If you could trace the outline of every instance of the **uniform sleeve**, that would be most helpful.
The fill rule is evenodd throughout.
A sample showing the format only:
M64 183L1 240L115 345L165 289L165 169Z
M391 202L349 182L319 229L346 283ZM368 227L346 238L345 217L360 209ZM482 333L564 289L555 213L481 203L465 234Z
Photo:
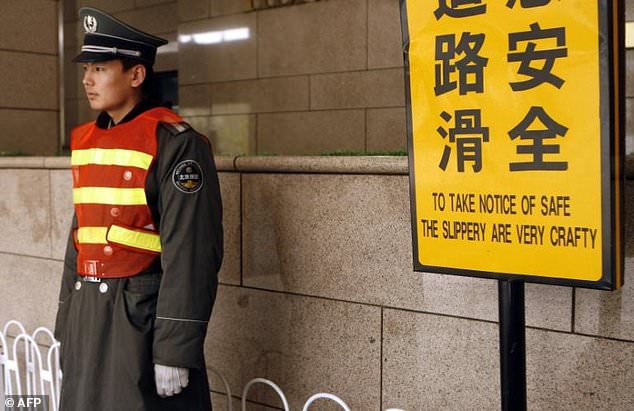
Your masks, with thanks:
M77 225L76 215L73 215L72 223L70 228L65 255L62 277L59 295L58 311L56 317L54 333L55 338L60 341L63 334L64 325L66 321L68 301L73 289L77 274L76 268L77 254L73 239L73 233Z
M157 159L159 229L162 249L161 262L163 273L158 297L153 346L153 359L156 364L189 368L204 368L203 344L217 289L217 274L221 264L223 248L222 210L218 178L210 146L206 138L190 129L179 134L169 133L158 129L159 153Z

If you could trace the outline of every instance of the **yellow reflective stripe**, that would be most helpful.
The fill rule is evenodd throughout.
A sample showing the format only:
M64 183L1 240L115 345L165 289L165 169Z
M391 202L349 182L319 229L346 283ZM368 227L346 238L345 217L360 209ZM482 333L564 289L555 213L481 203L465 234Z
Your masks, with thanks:
M123 205L146 205L145 189L141 188L123 188L101 187L81 187L73 189L73 200L74 204L100 204Z
M80 227L77 232L77 239L79 243L102 244L107 244L106 236L108 229L105 227Z
M71 166L79 166L91 164L104 165L131 166L147 170L152 162L152 155L138 151L121 149L110 149L93 148L81 150L73 150L71 157Z
M160 235L151 233L132 230L116 225L112 225L107 235L107 240L115 243L155 252L161 252Z

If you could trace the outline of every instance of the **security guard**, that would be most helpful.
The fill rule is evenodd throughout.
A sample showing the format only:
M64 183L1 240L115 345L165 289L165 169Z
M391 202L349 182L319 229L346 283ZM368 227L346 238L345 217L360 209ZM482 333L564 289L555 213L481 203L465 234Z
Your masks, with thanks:
M100 111L97 120L75 128L71 135L74 217L66 253L55 332L56 338L60 340L63 376L60 410L211 410L210 395L203 352L204 341L217 287L217 273L221 264L223 247L222 214L219 185L210 143L172 111L148 103L146 90L158 47L168 42L140 31L95 8L82 8L79 14L85 30L84 43L75 61L81 63L84 71L83 84L91 108Z

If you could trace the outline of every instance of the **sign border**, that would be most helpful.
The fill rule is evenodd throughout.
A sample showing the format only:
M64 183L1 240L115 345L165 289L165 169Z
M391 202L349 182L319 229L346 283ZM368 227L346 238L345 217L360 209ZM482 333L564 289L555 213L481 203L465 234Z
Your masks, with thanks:
M602 251L602 275L599 281L590 281L519 274L491 272L424 265L419 262L418 252L417 216L414 168L410 65L409 60L409 30L407 8L407 0L400 0L400 6L406 102L406 128L407 132L410 197L411 229L413 249L413 266L415 271L504 280L521 280L526 282L607 290L615 290L623 285L624 255L624 226L623 222L624 198L624 134L625 126L624 103L624 92L620 86L625 84L624 78L625 68L624 17L625 9L623 0L597 0L599 4L599 45L600 87L601 157Z

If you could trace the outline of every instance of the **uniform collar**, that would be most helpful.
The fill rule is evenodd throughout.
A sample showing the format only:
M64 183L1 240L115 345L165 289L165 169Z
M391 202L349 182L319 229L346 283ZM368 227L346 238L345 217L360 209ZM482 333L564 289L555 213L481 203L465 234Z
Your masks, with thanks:
M152 104L147 101L142 101L134 107L120 122L115 125L119 125L128 122L132 120L144 112L157 106ZM114 123L109 115L105 111L100 113L96 120L96 126L102 129L107 129L112 128Z

